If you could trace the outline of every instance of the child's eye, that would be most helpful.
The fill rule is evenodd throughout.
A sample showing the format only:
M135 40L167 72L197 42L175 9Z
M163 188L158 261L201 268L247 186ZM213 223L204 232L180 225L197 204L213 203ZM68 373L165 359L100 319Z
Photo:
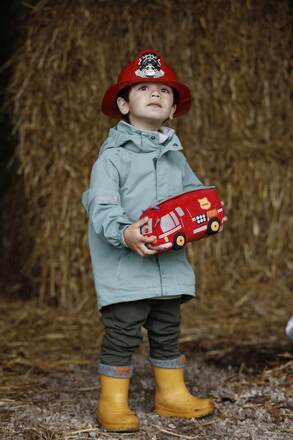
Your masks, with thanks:
M169 95L170 91L170 90L164 87L163 89L162 87L161 91L164 93L168 93Z
M145 85L141 85L143 86L139 86L138 90L142 90L143 91L147 90L147 86Z

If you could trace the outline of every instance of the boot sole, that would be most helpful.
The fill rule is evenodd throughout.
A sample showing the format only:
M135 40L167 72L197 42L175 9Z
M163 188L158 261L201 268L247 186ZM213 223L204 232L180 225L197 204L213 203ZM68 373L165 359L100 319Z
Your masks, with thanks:
M174 417L191 419L192 418L199 418L204 417L213 413L214 412L214 408L208 408L196 411L188 412L172 410L168 408L160 407L162 406L156 406L154 410L158 415L168 417Z
M130 426L126 424L124 425L120 423L118 424L113 423L109 423L105 422L98 418L97 419L97 420L101 426L103 428L107 430L107 431L116 432L135 432L139 431L140 426L139 425L135 426Z

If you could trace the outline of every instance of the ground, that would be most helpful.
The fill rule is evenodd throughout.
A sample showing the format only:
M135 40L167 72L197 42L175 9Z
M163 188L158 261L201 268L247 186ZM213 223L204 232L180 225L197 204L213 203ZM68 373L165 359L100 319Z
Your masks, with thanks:
M7 440L26 440L89 439L170 440L175 439L222 440L288 440L293 438L293 359L292 346L284 334L284 314L271 317L278 329L272 333L270 325L259 314L259 321L250 322L248 318L235 322L235 316L225 316L225 326L221 327L221 320L210 320L203 326L203 316L198 327L182 330L181 347L187 358L186 383L194 394L213 398L217 408L213 415L202 419L186 420L160 417L152 411L154 387L151 371L147 361L147 342L145 341L134 359L135 373L132 379L130 393L130 406L141 419L141 432L120 434L107 433L100 428L95 419L95 412L99 391L96 369L98 347L100 339L100 326L97 314L76 312L71 314L49 308L39 309L33 301L3 300L0 306L1 320L1 348L0 352L1 370L0 399L0 438Z

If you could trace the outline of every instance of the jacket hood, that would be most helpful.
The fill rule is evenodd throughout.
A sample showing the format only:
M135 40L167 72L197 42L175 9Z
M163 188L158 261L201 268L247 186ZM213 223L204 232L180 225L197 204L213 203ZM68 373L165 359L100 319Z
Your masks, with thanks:
M106 141L101 145L100 154L110 148L125 147L135 152L149 152L160 149L164 149L166 151L167 149L178 150L182 149L182 146L178 137L173 128L162 126L159 131L151 131L143 130L129 124L124 121L120 121L117 125L110 129Z

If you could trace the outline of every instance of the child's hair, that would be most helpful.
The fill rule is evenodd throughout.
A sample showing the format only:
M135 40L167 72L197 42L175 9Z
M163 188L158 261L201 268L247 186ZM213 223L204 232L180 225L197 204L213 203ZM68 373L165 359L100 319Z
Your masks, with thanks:
M127 103L129 100L129 95L131 87L132 86L129 86L124 88L118 93L117 97L122 97ZM178 100L179 96L179 95L176 89L174 88L172 88L173 94L173 104L176 104ZM129 123L129 118L128 114L126 115L122 115L121 113L121 117L125 122Z

